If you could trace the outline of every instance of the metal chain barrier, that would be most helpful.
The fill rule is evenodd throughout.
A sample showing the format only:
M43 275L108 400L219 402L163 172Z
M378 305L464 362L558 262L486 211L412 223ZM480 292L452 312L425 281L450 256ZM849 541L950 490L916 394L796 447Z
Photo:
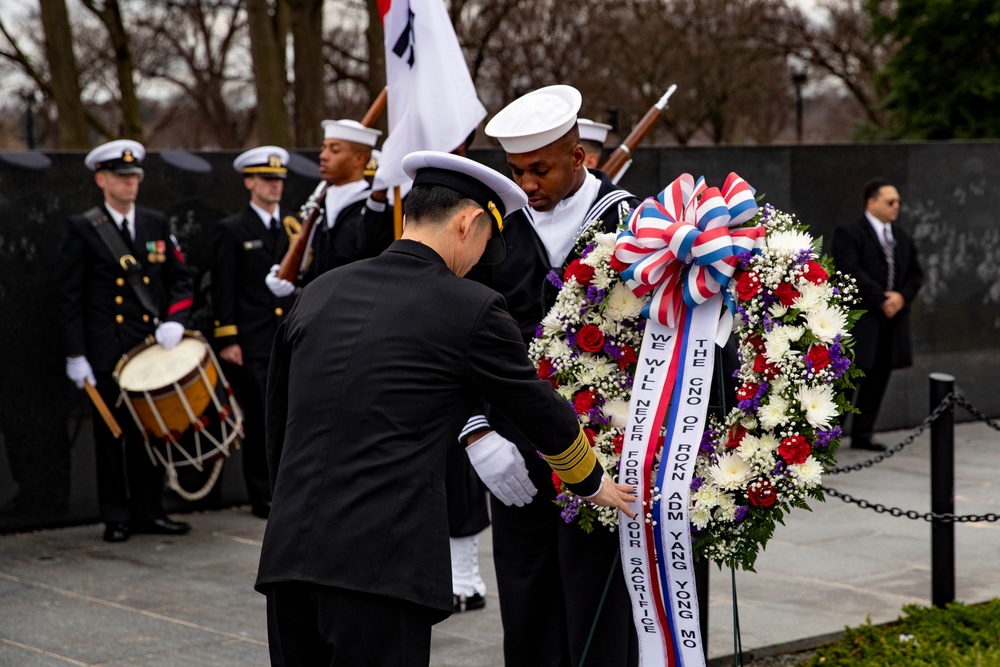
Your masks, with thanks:
M922 421L920 425L901 442L877 456L857 464L842 466L827 471L828 475L842 474L869 468L897 454L913 442L935 421L946 411L954 405L959 405L995 430L1000 431L1000 425L987 417L984 413L971 405L960 392L955 391L946 395L934 410ZM996 513L989 513L981 515L956 515L951 513L937 514L930 512L921 513L914 510L906 510L896 507L889 507L880 503L873 503L829 487L822 486L824 493L850 504L854 504L863 509L870 509L877 513L893 516L939 523L971 523L1000 521L1000 516Z

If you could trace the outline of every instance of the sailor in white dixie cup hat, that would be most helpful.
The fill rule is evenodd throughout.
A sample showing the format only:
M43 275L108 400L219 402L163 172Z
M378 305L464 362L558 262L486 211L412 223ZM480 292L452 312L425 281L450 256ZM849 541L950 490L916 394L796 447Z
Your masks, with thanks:
M584 147L586 154L584 165L589 169L596 169L600 163L604 145L609 131L611 130L611 125L600 123L584 118L578 118L578 124L581 143Z
M469 419L461 435L468 443L482 437L498 438L510 444L521 460L508 462L525 466L534 490L523 508L494 493L491 502L496 577L504 632L504 663L509 665L580 664L586 652L586 664L614 667L631 667L637 663L638 640L631 618L631 603L620 565L616 561L618 546L616 534L600 529L588 534L562 520L549 472L528 441L500 408L490 405ZM508 104L486 125L486 134L497 139L505 151L513 179L528 197L529 205L505 221L506 258L502 263L475 271L472 276L501 293L519 326L524 344L530 345L542 318L551 310L559 290L546 280L550 271L564 277L568 265L580 256L579 235L593 224L603 233L616 233L626 208L639 205L639 200L616 186L603 172L587 170L577 117L582 96L571 86L557 85L535 90ZM588 638L598 609L601 629Z

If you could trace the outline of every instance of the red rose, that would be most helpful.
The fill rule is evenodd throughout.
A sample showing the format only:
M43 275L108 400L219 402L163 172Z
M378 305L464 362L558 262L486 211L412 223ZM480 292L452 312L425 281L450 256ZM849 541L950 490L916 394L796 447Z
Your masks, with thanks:
M537 370L538 376L543 379L548 379L552 375L554 368L550 360L546 358L542 358L539 362Z
M627 344L622 346L621 351L621 356L618 361L618 365L621 370L624 370L637 361L637 356L633 347Z
M564 280L568 281L571 278L575 278L578 284L585 286L590 285L594 275L594 268L588 265L582 263L581 259L574 259L567 267L564 274Z
M755 397L760 386L759 384L752 382L747 382L739 388L736 394L738 400L742 401L752 399Z
M794 301L800 294L797 290L793 288L791 284L786 282L781 282L774 291L774 295L780 302L783 306L790 307Z
M802 278L813 284L821 284L828 279L828 274L824 268L821 265L814 261L810 260L805 265Z
M594 353L603 349L604 343L604 335L600 329L596 326L591 324L586 324L580 329L577 335L577 345L586 352Z
M789 464L800 464L805 462L807 458L811 453L811 446L803 436L798 435L784 438L778 448L779 455Z
M584 428L583 431L588 440L591 447L594 446L597 435L593 429L589 428Z
M551 480L554 488L557 492L561 492L562 481L558 474L554 470L551 476Z
M762 336L759 334L755 334L746 338L745 342L750 344L758 352L762 351L765 347L765 343Z
M618 273L623 272L630 265L622 262L613 254L610 260L610 266L612 270Z
M778 368L772 363L768 361L764 354L758 354L754 360L753 368L754 372L762 374L765 378L771 379L780 374Z
M590 390L585 390L576 394L574 401L574 406L577 413L582 414L586 413L593 407L595 400L594 392Z
M742 272L739 276L736 283L736 292L739 299L745 301L749 300L759 293L761 286L759 278L756 272Z
M818 372L829 365L830 361L828 348L820 344L812 345L807 354L807 358L811 364L814 372Z
M753 506L758 507L770 507L776 502L777 492L773 484L769 481L765 479L761 479L750 484L747 493L748 499Z
M736 424L729 430L728 439L726 444L726 448L737 448L748 431L740 424Z
M613 448L616 453L620 455L622 453L624 442L624 434L619 434L614 437L613 444Z

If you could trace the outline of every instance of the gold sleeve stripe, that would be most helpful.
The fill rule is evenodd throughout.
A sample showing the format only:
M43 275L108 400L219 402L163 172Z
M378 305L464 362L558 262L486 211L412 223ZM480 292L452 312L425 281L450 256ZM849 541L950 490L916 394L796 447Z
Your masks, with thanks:
M214 331L214 337L219 338L237 335L238 331L236 325L228 325L226 326L216 327Z
M596 456L589 444L589 442L581 428L576 439L567 449L557 455L549 456L543 456L546 461L565 483L573 484L581 482L587 478L597 464Z

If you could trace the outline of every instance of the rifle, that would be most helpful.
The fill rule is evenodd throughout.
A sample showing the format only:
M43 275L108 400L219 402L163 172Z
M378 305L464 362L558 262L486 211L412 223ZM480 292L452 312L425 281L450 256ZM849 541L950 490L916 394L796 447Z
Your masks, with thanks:
M663 96L648 111L622 142L598 168L609 176L614 183L618 182L632 160L632 153L645 136L652 128L667 105L669 98L677 88L676 84L672 84Z
M296 217L289 216L283 221L286 227L299 225L299 231L293 238L286 253L279 266L278 277L294 283L303 269L303 262L310 245L319 213L321 209L320 204L325 197L326 191L330 184L326 181L322 181L301 208ZM365 127L372 127L378 120L385 108L387 100L387 88L383 88L370 107L361 121Z

